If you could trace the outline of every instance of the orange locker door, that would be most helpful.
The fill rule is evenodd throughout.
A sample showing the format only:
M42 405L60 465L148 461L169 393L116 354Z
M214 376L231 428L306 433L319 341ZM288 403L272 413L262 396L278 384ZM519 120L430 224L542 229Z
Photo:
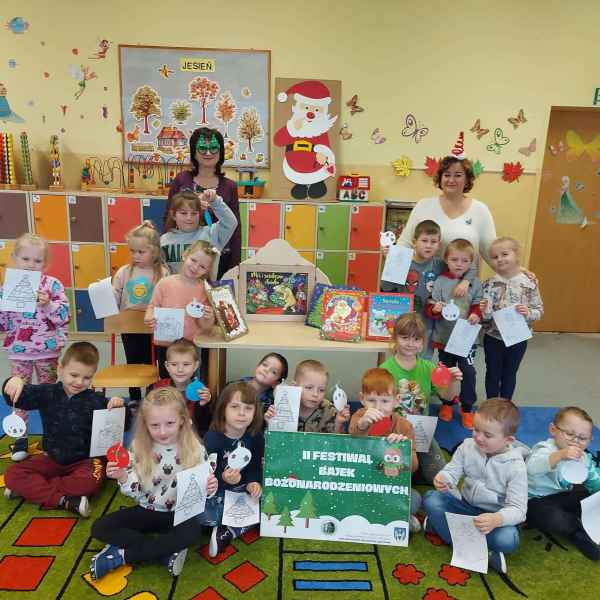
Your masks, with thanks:
M103 278L107 277L105 263L104 244L72 244L71 247L74 276L75 288L82 288L87 289L91 283Z
M127 232L141 223L141 213L140 202L138 198L124 197L109 197L107 200L108 224L108 241L111 243L124 243Z
M383 206L363 206L353 205L351 212L351 225L349 250L367 250L378 251L380 247L380 233L382 229L383 213Z
M131 256L129 252L129 247L125 245L110 244L109 249L110 275L113 277L121 266L129 264L131 260Z
M68 221L66 199L64 195L49 195L31 194L34 219L34 231L48 240L68 241Z
M273 239L281 238L280 227L281 204L267 204L250 202L247 204L248 216L248 247L260 248Z
M72 278L70 254L69 243L49 243L49 259L46 271L49 275L55 277L62 283L64 287L73 287Z
M316 206L312 205L294 204L286 204L285 209L284 239L289 242L291 246L297 249L307 250L316 248Z
M373 253L358 253L350 252L348 255L348 274L347 283L369 292L376 292L379 288L379 264L380 258L379 254Z
M0 241L0 282L4 282L4 277L5 269L11 265L11 256L14 246L14 241Z

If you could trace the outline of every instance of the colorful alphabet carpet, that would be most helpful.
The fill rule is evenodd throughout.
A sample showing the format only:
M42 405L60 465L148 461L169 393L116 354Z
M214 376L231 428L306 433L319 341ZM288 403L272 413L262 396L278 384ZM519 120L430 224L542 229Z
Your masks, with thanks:
M124 566L96 583L88 575L90 557L101 548L101 544L89 536L93 518L128 505L128 500L121 496L113 482L107 482L101 494L93 499L93 514L89 520L61 511L43 511L20 500L8 500L0 495L0 597L9 599L30 598L75 600L103 598L146 600L160 599L211 600L304 600L336 597L346 600L368 599L479 600L508 600L528 597L534 599L554 598L564 593L581 600L598 598L597 586L589 585L599 577L598 566L589 562L562 540L548 539L535 530L523 530L520 552L509 558L508 577L492 573L481 575L450 566L451 551L437 536L418 534L412 537L409 548L401 549L369 545L262 538L254 531L233 543L224 553L213 559L208 557L205 539L189 552L184 571L178 578L171 578L163 565ZM8 437L0 440L0 474L11 464L8 452Z

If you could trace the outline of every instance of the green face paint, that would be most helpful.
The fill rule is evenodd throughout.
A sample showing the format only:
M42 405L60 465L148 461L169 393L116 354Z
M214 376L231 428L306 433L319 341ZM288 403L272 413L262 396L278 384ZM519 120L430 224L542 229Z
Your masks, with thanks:
M213 133L211 137L207 142L206 138L199 138L196 147L196 151L202 154L206 154L207 152L211 154L215 154L219 153L220 149L220 145L218 139Z

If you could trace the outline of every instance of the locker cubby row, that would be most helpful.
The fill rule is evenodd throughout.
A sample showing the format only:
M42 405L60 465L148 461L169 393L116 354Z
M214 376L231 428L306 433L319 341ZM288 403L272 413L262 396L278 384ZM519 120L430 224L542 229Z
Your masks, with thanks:
M158 231L163 232L163 219L167 201L165 197L122 196L101 192L44 192L0 191L0 275L2 279L17 237L26 231L38 233L49 241L49 261L47 272L60 280L65 287L71 306L72 319L69 327L70 331L87 332L103 332L103 321L94 317L87 290L90 283L113 274L130 259L124 236L129 230L147 219L152 220ZM383 204L305 204L263 200L259 201L240 200L240 215L242 239L242 260L250 256L273 238L284 238L306 258L323 270L334 284L349 284L371 291L377 290L380 270L379 234L383 227L384 209Z

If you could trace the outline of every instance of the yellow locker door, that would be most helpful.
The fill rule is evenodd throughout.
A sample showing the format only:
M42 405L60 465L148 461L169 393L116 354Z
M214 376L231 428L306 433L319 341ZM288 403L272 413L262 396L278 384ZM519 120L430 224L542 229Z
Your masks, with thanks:
M312 263L315 264L315 252L307 251L300 251L299 254L304 258L308 260Z
M316 208L314 205L292 204L286 204L285 211L284 239L289 242L291 246L299 250L311 250L316 248Z
M107 277L105 262L105 250L103 244L72 244L71 247L74 276L75 288L87 289L91 283L103 278Z
M11 264L11 256L14 246L14 241L0 241L0 282L3 282L4 280L5 269Z
M48 240L61 241L66 241L69 239L68 232L68 220L66 198L64 195L54 195L32 194L32 201L35 232L39 234Z

